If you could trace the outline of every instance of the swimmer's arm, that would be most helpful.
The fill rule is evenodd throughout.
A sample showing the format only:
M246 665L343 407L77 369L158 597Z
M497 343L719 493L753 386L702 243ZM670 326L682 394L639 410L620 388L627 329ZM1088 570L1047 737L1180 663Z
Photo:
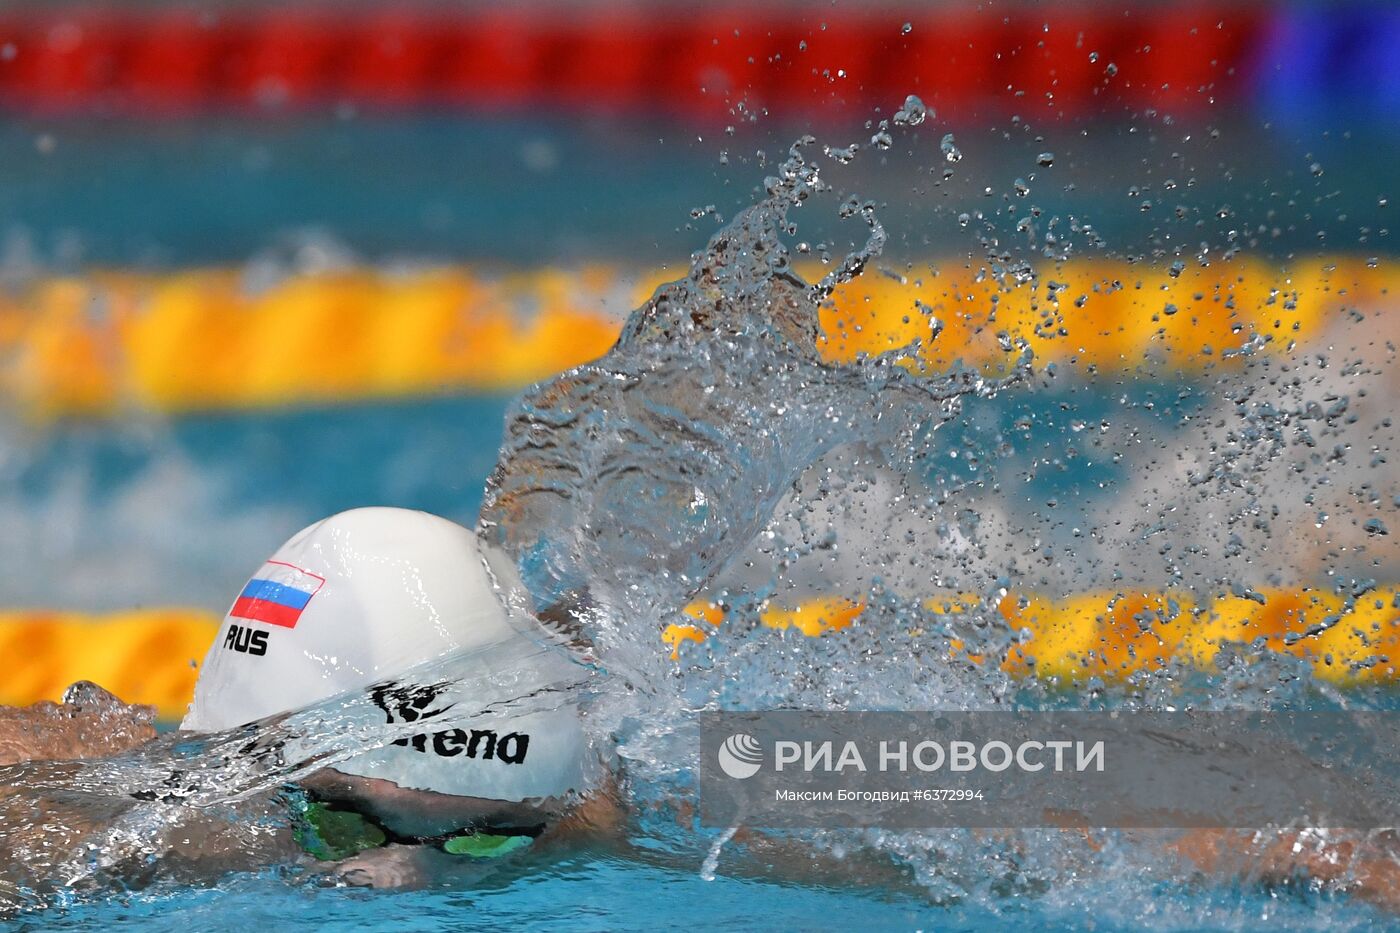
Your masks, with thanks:
M190 808L163 828L161 840L148 840L147 845L160 852L162 876L203 882L233 871L256 870L279 864L300 864L351 884L371 884L382 887L404 886L435 876L451 857L424 846L388 846L339 863L315 861L300 850L287 823L285 807L274 795L262 795L227 810L207 811ZM55 760L110 757L140 747L155 736L153 707L126 704L98 686L81 681L65 691L64 703L40 702L27 707L0 707L0 766ZM14 861L17 850L57 853L80 848L84 841L102 839L120 817L119 813L106 814L106 820L62 800L12 787L0 790L0 861ZM0 882L11 873L0 870Z
M25 707L0 707L0 765L11 765L29 761L110 757L135 748L154 738L154 708L147 706L126 704L109 692L89 682L78 682L66 689L62 703L41 702Z
M842 858L798 840L739 827L721 850L717 873L793 884L852 887L879 887L883 889L917 891L911 872L883 854L872 850L853 851ZM631 816L612 786L588 797L539 841L545 844L565 845L676 870L699 871L693 855L682 855L629 844L626 829ZM693 829L695 813L691 803L682 800L671 805L682 828Z
M1376 837L1353 831L1285 831L1253 833L1220 829L1188 830L1170 846L1173 852L1198 871L1221 880L1252 879L1268 883L1281 883L1303 875L1390 911L1400 913L1400 847L1391 833Z
M1215 883L1251 883L1275 885L1306 879L1364 900L1389 911L1400 913L1400 837L1390 830L1370 834L1354 830L1284 829L1251 831L1219 828L1184 829L1166 844L1166 851L1178 859L1180 865ZM1082 821L1062 812L1067 832L1082 834L1086 845L1098 849L1098 845ZM1149 841L1156 844L1162 836L1154 834ZM1140 843L1149 844L1148 839L1139 838Z
M1182 835L1172 847L1186 862L1216 883L1240 881L1277 884L1300 878L1310 879L1394 913L1400 913L1400 846L1379 844L1358 834L1333 835L1324 840L1305 832L1277 832L1262 836L1230 830L1191 830ZM740 829L720 854L719 873L759 876L769 880L822 885L878 886L885 889L918 891L909 871L875 851L865 850L841 858L808 847L799 841ZM1080 830L1066 830L1080 845L1091 845Z
M1219 828L1185 829L1164 845L1168 853L1178 859L1179 865L1217 883L1250 883L1277 885L1299 880L1314 881L1334 891L1346 893L1400 914L1400 837L1392 830L1369 833L1344 829L1267 829L1255 831ZM1045 815L1068 832L1082 835L1085 846L1099 848L1081 814L1058 811ZM1139 843L1160 845L1162 836L1154 832L1150 837L1139 837Z
M1342 831L1322 834L1299 831L1260 833L1210 829L1185 831L1170 847L1185 863L1217 882L1243 880L1276 884L1304 876L1400 914L1400 840L1393 832L1374 836ZM720 853L719 873L757 876L800 884L874 886L890 889L918 889L909 871L876 851L864 850L839 858L793 839L740 828ZM1094 848L1094 839L1083 829L1067 828L1063 831L1078 844ZM694 814L686 803L676 807L681 826L690 827ZM638 850L637 855L650 862L659 860L656 852Z
M0 766L8 766L6 786L0 786L0 914L9 906L4 895L5 884L31 885L67 875L90 847L104 846L114 865L124 864L122 849L128 847L146 877L151 853L159 855L161 876L206 880L233 869L262 868L289 855L288 841L274 829L271 797L238 804L237 812L209 812L190 808L162 828L158 837L121 832L122 821L133 800L120 797L83 797L62 791L72 760L110 757L136 749L155 737L153 708L127 704L97 686L82 681L66 690L63 703L42 702L25 707L0 707ZM137 883L134 877L122 877L118 883L129 888ZM36 786L30 783L36 768L44 777Z

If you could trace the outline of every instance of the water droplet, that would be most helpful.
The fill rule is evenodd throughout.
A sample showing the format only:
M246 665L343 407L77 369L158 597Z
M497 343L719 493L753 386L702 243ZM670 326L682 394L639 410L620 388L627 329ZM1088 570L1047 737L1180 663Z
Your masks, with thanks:
M1384 523L1378 518L1374 518L1367 521L1364 526L1366 533L1373 536L1383 536L1388 535L1388 529Z
M1099 53L1096 51L1092 51L1089 55L1089 61L1092 63L1096 63L1099 58Z
M1323 173L1323 168L1319 162L1312 162L1309 168L1310 171L1313 176L1321 176Z
M893 116L893 120L896 125L916 126L924 122L928 115L927 108L919 97L911 94L906 97L904 104Z
M901 27L901 34L907 35L911 32L913 27L911 22L905 22Z
M1113 63L1109 63L1104 70L1106 74L1111 77L1117 75L1118 71L1118 67Z
M1043 167L1049 167L1053 165L1054 159L1055 157L1053 152L1041 152L1037 158L1037 164Z
M940 144L940 148L946 161L950 163L956 163L962 159L962 154L955 142L953 133L948 133L943 136Z
M840 164L849 164L856 156L860 147L857 142L845 147L837 147L828 145L824 147L824 153L830 158Z

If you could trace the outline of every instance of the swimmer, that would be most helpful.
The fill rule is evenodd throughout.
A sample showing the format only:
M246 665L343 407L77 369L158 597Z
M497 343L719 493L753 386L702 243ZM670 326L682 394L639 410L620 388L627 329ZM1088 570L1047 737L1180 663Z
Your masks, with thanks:
M334 515L296 534L264 563L234 601L205 660L182 731L216 732L308 706L348 691L366 691L388 722L422 722L422 730L303 778L293 814L295 839L318 861L341 861L340 876L362 883L378 884L381 867L396 878L427 872L442 855L490 859L523 849L546 837L607 821L607 771L587 740L579 709L573 704L527 715L479 717L461 725L434 723L436 687L395 683L394 678L428 659L505 644L558 642L557 635L533 618L509 619L494 591L473 532L448 520L419 511L366 507ZM527 670L512 687L517 697L543 686L542 675Z
M198 865L203 877L291 861L309 865L339 883L385 887L417 885L564 841L623 850L624 818L613 791L617 777L590 742L574 705L518 716L481 717L458 728L434 723L433 690L395 684L394 677L433 657L521 640L552 640L557 634L543 621L513 622L500 606L471 531L442 518L402 509L368 508L335 515L296 534L264 563L238 595L207 655L183 731L218 731L305 707L348 691L365 689L389 721L424 722L423 731L311 774L287 795L265 795L249 804L263 829L252 842L237 835L240 827L225 818L209 819L193 808L166 851L182 864ZM1400 866L1384 838L1301 832L1261 834L1193 829L1170 847L1185 865L1210 878L1284 882L1301 875L1324 881L1393 910L1400 910ZM105 756L132 749L153 735L151 709L126 706L93 685L74 685L61 703L0 710L0 766L26 760ZM882 856L836 858L804 849L796 842L741 829L734 837L754 873L802 882L868 884L917 890L903 870ZM78 845L94 819L67 813L58 802L5 804L15 788L0 788L0 845L10 863ZM6 827L42 808L46 838L29 845L7 839ZM679 803L677 815L688 826L688 805Z
M302 708L346 692L364 690L390 723L423 721L423 730L313 773L281 798L291 801L287 833L262 833L257 842L270 863L300 857L347 883L383 886L406 884L444 873L454 861L480 862L564 838L616 833L611 774L590 746L578 710L572 703L529 715L481 717L466 723L433 724L435 687L397 684L393 679L430 658L494 646L555 640L555 634L531 618L514 625L498 601L471 531L446 519L405 509L363 508L332 516L297 533L263 563L237 596L208 651L182 731L213 733ZM154 735L152 709L125 705L93 685L74 685L61 703L0 711L0 763L108 756L135 748ZM220 817L206 818L192 809L170 851L219 871L257 866L236 857L254 847L233 837ZM62 799L33 800L0 790L0 847L9 856L61 849L6 834L9 815L43 811L46 824L67 826L73 839L100 827ZM537 687L526 670L512 687L517 697ZM258 813L266 817L271 803L261 799Z

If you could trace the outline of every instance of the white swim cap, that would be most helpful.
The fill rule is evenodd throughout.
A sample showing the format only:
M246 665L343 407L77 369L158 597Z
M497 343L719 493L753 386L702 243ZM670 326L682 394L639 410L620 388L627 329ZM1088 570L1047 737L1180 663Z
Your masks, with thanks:
M204 662L183 730L216 731L307 706L349 690L384 684L415 665L450 652L480 648L528 636L512 625L495 595L472 533L460 525L427 513L393 508L363 508L335 515L300 531L267 560L234 601ZM506 801L552 797L585 787L587 744L576 707L569 706L548 712L470 722L462 728L435 729L427 717L421 733L334 765L341 772L392 781L401 787ZM371 694L390 722L416 720L432 703L431 690L411 687L380 687Z

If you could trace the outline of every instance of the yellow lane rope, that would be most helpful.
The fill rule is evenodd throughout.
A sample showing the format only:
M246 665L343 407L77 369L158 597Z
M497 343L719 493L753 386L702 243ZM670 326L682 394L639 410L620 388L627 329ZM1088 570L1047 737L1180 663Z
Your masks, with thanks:
M172 412L338 402L517 388L598 356L612 344L625 314L676 273L593 266L505 273L461 267L396 270L356 269L254 281L253 273L211 268L160 275L113 271L42 279L0 290L0 388L37 416L106 415L132 409ZM942 369L958 360L993 372L1007 367L1016 338L1025 338L1040 360L1110 371L1194 372L1237 364L1230 353L1253 338L1265 354L1331 342L1359 309L1374 337L1399 315L1382 315L1400 294L1395 269L1364 257L1339 256L1286 270L1243 259L1171 270L1104 261L1074 261L1047 267L1034 282L1016 282L958 262L901 267L899 274L870 273L839 289L822 316L824 354L836 361L922 343L904 365Z
M1176 662L1204 670L1211 669L1221 651L1234 645L1245 656L1264 651L1303 659L1319 679L1339 684L1390 683L1400 680L1400 589L1386 586L1349 602L1338 595L1312 590L1263 592L1255 598L1229 597L1198 604L1182 593L1095 592L1059 599L1032 594L1009 594L999 601L996 611L1020 640L997 663L1015 677L1036 677L1076 683L1095 678L1111 681ZM776 629L794 629L811 638L838 632L858 622L864 608L858 601L836 597L817 597L790 609L770 606L759 614L760 625ZM661 636L674 658L719 632L726 613L712 602L698 602L686 610L695 622L668 626ZM924 605L939 617L972 612L981 602L975 597L953 595L928 599ZM989 659L966 653L961 642L951 641L952 653L985 664Z
M129 702L154 705L163 720L180 720L191 698L200 663L217 631L220 619L202 610L174 608L130 611L96 616L62 612L25 610L0 613L0 656L7 663L0 677L0 704L24 705L41 700L59 700L66 685L78 680L93 680Z
M1096 677L1109 682L1174 661L1209 670L1223 647L1236 642L1245 655L1268 650L1300 658L1323 680L1340 684L1394 683L1400 679L1400 589L1385 586L1358 598L1350 606L1338 596L1313 590L1264 592L1256 599L1230 597L1199 605L1174 593L1099 592L1058 599L1035 595L1008 595L997 605L1000 615L1021 640L998 662L966 653L960 643L952 642L950 661L965 657L978 664L997 663L1014 677L1037 677L1077 683ZM39 610L0 611L0 654L8 663L0 679L0 704L21 705L43 699L58 700L67 684L83 679L96 681L129 701L155 705L164 720L179 720L191 697L199 666L218 629L219 618L201 609L168 608L95 615ZM834 637L859 621L864 607L858 600L819 596L790 608L773 605L760 612L759 623L771 629L789 629L810 637ZM713 603L699 602L688 608L693 623L668 627L660 639L677 659L711 636L724 636L725 612ZM941 618L971 612L978 600L955 595L929 599L925 605Z

